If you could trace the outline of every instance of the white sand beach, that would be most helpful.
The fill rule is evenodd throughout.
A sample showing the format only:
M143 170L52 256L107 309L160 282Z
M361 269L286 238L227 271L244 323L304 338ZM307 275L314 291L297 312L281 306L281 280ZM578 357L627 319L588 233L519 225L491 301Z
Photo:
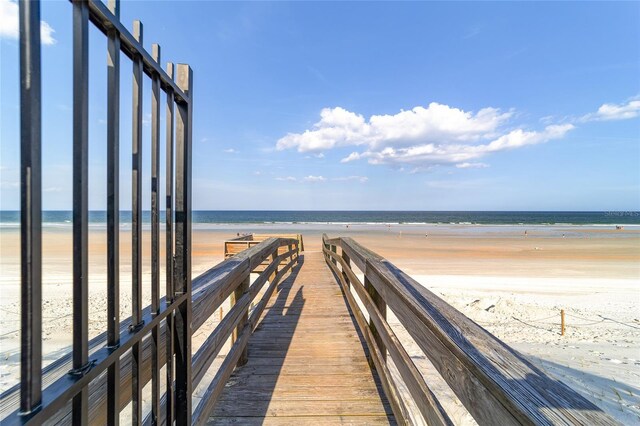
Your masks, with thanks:
M276 225L224 225L216 229L195 226L193 236L193 277L222 260L224 240L235 236L237 232L298 232L304 234L306 251L320 250L321 233L326 232L331 236L350 236L391 261L419 282L508 344L528 357L552 376L572 387L624 424L640 423L640 230L633 227L621 231L600 227L530 227L525 238L522 227L383 225ZM45 365L69 351L71 343L71 233L69 229L45 229L43 246L44 270L43 314ZM16 229L0 229L1 281L0 392L19 382L19 235ZM106 305L106 250L104 230L96 226L90 236L90 338L105 330ZM389 320L406 344L411 355L458 424L472 424L473 420L434 372L429 363L390 313ZM124 230L121 235L121 318L127 318L130 310L130 233ZM560 309L566 310L566 335L560 336ZM145 255L144 282L149 283L149 258Z

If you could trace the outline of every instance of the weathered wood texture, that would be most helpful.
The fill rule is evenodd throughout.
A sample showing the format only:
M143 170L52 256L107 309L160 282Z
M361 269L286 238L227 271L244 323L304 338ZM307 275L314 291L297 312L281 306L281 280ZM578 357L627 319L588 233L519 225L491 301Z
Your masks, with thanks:
M233 256L252 246L259 244L260 242L270 238L281 238L294 239L298 241L298 245L299 251L304 251L303 236L300 234L284 234L280 235L270 234L245 234L224 242L224 255L225 259ZM284 253L286 247L281 247L279 253L280 254Z
M386 321L386 314L382 315L381 308L387 307L378 293L370 286L363 285L351 269L347 262L348 256L343 252L342 256L338 257L337 253L328 246L323 246L327 263L333 270L342 287L351 308L354 312L359 326L365 336L365 340L373 355L372 360L381 377L384 390L389 398L397 418L402 419L406 423L414 423L406 403L402 397L397 385L392 379L387 363L386 351L388 350L399 372L416 403L424 419L431 425L452 425L451 421L435 396L424 380L421 374ZM369 323L365 318L349 288L353 288L369 313ZM341 266L342 272L337 269L338 262Z
M596 406L562 383L548 376L532 364L527 359L425 288L385 259L348 238L329 239L323 236L323 245L328 264L345 287L350 283L365 306L382 342L389 352L411 394L422 409L424 402L432 402L433 396L417 375L415 368L379 310L377 301L371 297L371 288L365 289L344 259L349 259L364 273L367 283L395 314L412 337L479 424L537 424L541 425L562 424L592 424L611 425L617 423ZM434 423L433 417L440 409L421 411L430 424ZM366 341L373 354L380 350L375 339L369 337ZM339 256L331 246L341 247L343 253ZM436 423L449 420L444 417ZM385 365L378 359L376 363Z
M236 310L228 314L209 340L193 355L192 364L194 387L202 377L201 371L211 364L204 354L209 353L214 357L235 326L234 321L240 317L243 309L248 309L250 303L266 281L269 275L280 263L281 272L275 278L280 281L297 258L297 239L268 238L258 245L220 263L193 280L191 301L193 314L192 333L197 331L203 324L264 259L272 260L271 254L283 247L286 252L274 258L278 265L274 265L255 280ZM89 411L88 415L90 424L106 424L106 375L102 375L89 384ZM120 359L120 409L124 408L131 399L131 352L129 351ZM71 353L62 357L45 368L43 372L43 386L47 387L65 375L71 369ZM19 384L0 394L0 419L4 418L19 406ZM150 334L141 342L142 356L140 383L144 386L151 378L151 356L152 340ZM166 363L165 348L165 321L159 326L158 359L159 367ZM48 424L65 424L69 421L70 406L61 410L49 420ZM89 350L90 354L104 347L106 340L106 332L89 341ZM126 334L132 318L128 318L120 323L119 334ZM150 306L141 311L143 316L149 314Z
M207 424L394 424L395 420L377 377L367 363L367 352L354 325L354 318L345 303L343 294L324 261L321 253L306 253L289 277L279 285L276 295L270 299L253 335L249 339L247 364L235 370L226 384Z

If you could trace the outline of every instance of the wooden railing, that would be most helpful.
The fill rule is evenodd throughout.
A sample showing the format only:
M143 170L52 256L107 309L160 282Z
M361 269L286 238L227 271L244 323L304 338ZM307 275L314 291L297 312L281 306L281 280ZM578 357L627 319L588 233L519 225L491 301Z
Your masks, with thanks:
M224 241L224 258L232 257L233 256L252 246L256 245L268 238L274 237L281 238L289 238L298 240L298 246L300 251L304 251L303 238L301 234L259 234L251 233L237 236L238 237Z
M395 314L400 322L469 412L479 424L496 425L527 424L590 424L609 425L617 423L596 406L562 383L548 376L523 356L425 288L388 261L349 238L329 238L323 234L323 250L328 264L335 273L368 347L373 362L397 419L410 423L412 416L405 398L401 397L398 385L391 375L387 358L387 352L424 419L430 425L452 424L450 419L386 320L387 306ZM352 268L352 261L364 275L363 284ZM365 308L369 321L359 307L356 295Z
M227 297L231 296L233 306L195 354L193 358L192 378L194 388L201 382L206 372L230 335L233 333L233 344L221 366L207 388L193 415L193 423L198 425L207 423L209 413L213 408L227 381L236 366L245 364L247 360L247 343L277 285L285 274L299 261L298 239L272 237L222 262L219 266L226 265L222 268L213 268L197 279L203 281L196 292L194 285L193 309L198 311L198 316L194 315L192 327L194 332L213 314ZM251 286L248 275L269 258L271 259L267 267L263 269ZM268 280L269 285L249 315L249 307ZM281 247L289 248L284 253L278 254Z
M191 334L196 333L202 326L218 309L224 301L231 297L233 305L191 359L191 384L194 389L200 382L229 337L233 334L233 344L223 363L208 386L204 396L194 411L192 421L196 424L203 424L235 366L246 362L246 347L248 339L274 290L282 278L298 261L298 239L269 238L256 245L220 263L193 280L191 298L192 313ZM107 377L103 374L88 385L89 410L88 424L107 424ZM119 369L120 383L117 413L131 402L132 359L131 351L127 351L120 360ZM53 384L71 368L72 360L70 354L47 366L43 372L43 382L45 386ZM20 386L17 385L0 395L0 420L17 410L20 402ZM152 335L148 334L142 341L142 360L140 380L142 387L151 380L151 361L149 356L153 343ZM66 424L71 422L71 407L67 405L47 419L49 424ZM158 351L160 368L166 363L166 352L165 325L162 321L159 332ZM89 352L93 354L103 349L106 344L107 332L89 341ZM160 401L158 423L165 424L167 399L165 392ZM250 284L250 275L267 259L268 265ZM131 321L130 317L119 324L121 332L126 333ZM252 304L267 282L268 286L259 300L250 311ZM147 415L143 423L152 424L151 416ZM150 306L142 311L145 318L150 312ZM280 247L286 248L285 252L278 254Z

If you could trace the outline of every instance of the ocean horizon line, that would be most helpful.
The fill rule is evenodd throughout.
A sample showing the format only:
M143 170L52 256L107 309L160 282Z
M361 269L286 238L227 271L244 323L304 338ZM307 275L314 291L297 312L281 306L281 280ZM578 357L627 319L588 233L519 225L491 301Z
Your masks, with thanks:
M192 210L192 224L272 224L276 225L291 224L325 224L342 225L355 224L426 225L591 225L595 226L606 225L640 225L640 212L636 211L430 211L390 210ZM70 224L72 220L72 210L43 210L42 218L43 224ZM0 225L14 226L20 223L20 210L0 210ZM93 224L106 224L106 210L89 210L89 222ZM120 222L124 224L131 223L131 210L120 210ZM148 210L142 210L142 223L150 223L152 213ZM159 215L161 224L165 222L165 211L161 210Z

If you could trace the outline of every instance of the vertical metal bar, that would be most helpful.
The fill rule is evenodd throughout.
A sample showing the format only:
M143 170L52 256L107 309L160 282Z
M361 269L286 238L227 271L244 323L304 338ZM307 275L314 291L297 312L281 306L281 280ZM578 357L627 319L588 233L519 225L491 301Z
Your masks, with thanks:
M174 152L173 147L174 141L173 137L174 129L174 97L172 89L167 89L166 96L166 209L165 213L166 231L166 300L171 303L174 297L173 274L173 183ZM174 340L173 336L174 328L174 314L167 315L166 325L166 424L173 424L174 414L174 364L173 360L174 350ZM173 80L174 70L173 63L167 63L167 74Z
M158 75L154 74L152 78L152 113L151 146L152 154L151 177L151 280L151 309L153 314L157 314L159 310L159 197L159 159L160 107L160 83ZM159 341L158 328L156 325L152 330L151 376L152 396L151 421L153 425L158 424L160 405L159 406L160 394L158 351ZM152 44L152 57L159 65L160 61L160 45Z
M142 163L142 99L143 67L141 58L138 53L133 60L132 137L132 323L130 327L130 332L135 332L143 325L141 315L142 310L141 303L142 268L142 194L141 181ZM132 353L132 424L140 424L142 420L142 384L141 380L142 350L141 342L133 344ZM134 37L141 45L143 41L143 27L141 21L134 21L133 28Z
M175 244L176 258L175 282L176 294L191 294L191 288L191 151L193 92L193 81L191 68L184 64L177 64L177 84L189 99L188 103L182 103L178 105L178 113L176 127L176 197L175 201L176 217L176 240ZM185 301L178 309L175 316L176 362L176 395L175 408L177 425L189 425L191 421L192 394L191 371L191 297L187 297Z
M20 1L19 6L21 113L21 305L21 379L20 410L25 415L38 409L41 403L42 385L42 351L41 347L42 337L41 226L42 215L41 202L41 103L40 2Z
M108 300L107 313L107 346L115 348L119 345L120 337L119 316L120 312L119 269L119 154L120 74L120 38L116 29L112 28L108 31L107 78L107 296ZM118 359L108 367L107 378L107 424L116 426L119 424L120 404L120 363ZM109 0L108 6L117 21L120 17L120 0Z
M72 374L81 375L88 369L88 14L88 4L83 0L73 1L73 367ZM86 387L73 398L73 425L87 425L88 399Z

